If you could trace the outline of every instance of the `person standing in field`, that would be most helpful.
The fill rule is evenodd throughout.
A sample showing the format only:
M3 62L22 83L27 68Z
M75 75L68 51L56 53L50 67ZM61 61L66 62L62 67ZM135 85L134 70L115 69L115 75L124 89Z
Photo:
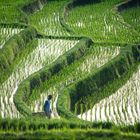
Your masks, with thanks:
M48 100L45 101L44 106L44 111L46 115L50 120L52 112L51 103L52 95L48 95Z

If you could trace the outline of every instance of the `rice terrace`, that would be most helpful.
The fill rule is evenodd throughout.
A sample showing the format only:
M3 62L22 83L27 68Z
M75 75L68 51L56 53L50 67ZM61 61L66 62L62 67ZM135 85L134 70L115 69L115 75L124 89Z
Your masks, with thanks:
M140 140L140 0L0 0L0 139L33 139L62 140ZM45 104L49 106L49 115L45 110Z

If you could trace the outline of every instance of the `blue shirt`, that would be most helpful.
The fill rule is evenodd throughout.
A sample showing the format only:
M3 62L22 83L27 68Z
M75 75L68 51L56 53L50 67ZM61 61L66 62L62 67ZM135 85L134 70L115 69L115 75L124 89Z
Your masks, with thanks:
M46 99L45 103L44 107L45 105L44 110L46 112L52 112L51 105L51 100L47 100Z

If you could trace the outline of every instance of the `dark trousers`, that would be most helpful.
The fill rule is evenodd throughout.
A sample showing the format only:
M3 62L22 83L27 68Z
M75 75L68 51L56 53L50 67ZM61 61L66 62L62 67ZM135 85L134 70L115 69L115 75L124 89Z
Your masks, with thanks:
M50 120L51 116L51 112L45 112L46 115Z

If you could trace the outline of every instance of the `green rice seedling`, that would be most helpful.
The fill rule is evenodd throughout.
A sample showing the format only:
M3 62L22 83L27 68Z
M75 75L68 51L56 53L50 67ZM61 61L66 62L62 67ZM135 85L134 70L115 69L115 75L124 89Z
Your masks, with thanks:
M33 131L37 129L37 127L35 123L31 123L29 126L29 130L33 130Z
M27 28L19 33L20 34L15 35L7 41L2 49L0 49L0 80L0 84L1 84L9 77L20 62L22 58L23 59L38 45L30 45L34 39L32 39L36 36L36 32L35 29L31 28Z
M12 27L8 26L10 27L6 27L0 26L0 50L4 45L10 38L16 34L17 34L24 29L21 28L15 28L11 26Z
M137 7L130 8L126 10L121 12L121 14L123 17L125 22L129 23L132 27L134 27L135 30L139 33L140 33L140 14L139 10L140 12L140 7L139 6Z
M60 22L60 9L65 5L68 0L63 0L61 1L48 1L48 2L41 11L29 16L29 20L31 25L32 25L40 32L46 35L59 36L68 36L71 34L67 32L65 28L63 28Z
M82 6L77 6L73 8L69 11L68 17L66 19L66 23L74 30L76 34L81 35L85 35L91 38L96 42L106 42L131 43L139 43L140 39L140 35L135 31L133 27L129 26L128 24L124 22L123 18L119 15L115 9L115 6L117 2L121 2L119 0L117 1L110 1L106 0L98 3L93 3ZM128 35L129 33L129 37Z
M5 103L5 107L3 106L3 102L1 102L1 103L3 107L0 112L2 117L2 118L7 117L14 118L21 117L15 106L13 102L13 97L16 92L17 89L19 84L30 75L38 71L45 66L50 64L56 60L57 58L65 53L73 47L74 47L78 40L65 40L59 39L61 40L51 39L38 39L38 47L30 53L27 57L22 60L21 61L18 66L8 79L0 86L0 97L3 98L4 102L6 99L7 103L9 101L9 104ZM8 97L8 101L7 100ZM10 109L10 113L9 111ZM34 46L34 43L33 44Z
M37 94L41 96L36 97L39 99L33 100L36 98L34 98L35 96L33 92L29 99L29 100L31 104L30 107L31 110L37 112L42 112L45 99L47 99L47 95L52 93L55 100L57 94L58 96L59 94L63 88L67 87L67 86L76 82L82 78L85 77L90 74L97 70L98 68L102 66L106 63L111 59L118 55L120 51L120 47L113 46L107 47L95 45L89 49L86 55L80 60L74 63L60 72L61 73L55 76L48 82L41 87L41 91L44 90L41 94ZM55 110L55 111L57 115L57 110ZM101 53L102 51L102 55ZM53 106L53 103L52 104Z
M137 133L140 133L140 123L139 122L135 124L135 129Z
M1 120L1 126L0 124L1 130L7 131L9 129L10 121L8 118L6 120L5 118L2 122Z
M23 120L19 121L19 130L22 131L27 131L28 129L28 123L29 122Z
M120 13L116 9L117 4L123 0L102 0L91 2L93 0L85 1L84 6L80 3L77 5L73 5L77 0L72 1L68 0L16 0L0 0L0 66L1 68L0 75L0 139L5 137L10 140L10 136L21 139L31 138L70 139L132 139L139 139L139 135L123 134L118 131L139 133L140 127L140 87L140 75L139 58L139 46L130 46L128 45L138 44L140 40L139 29L140 14L139 13L139 7L132 8ZM51 119L47 119L44 113L43 105L49 94L53 94L52 104L53 114ZM27 32L21 31L27 27ZM101 130L88 130L92 128ZM102 129L111 129L109 131ZM137 47L136 51L133 47ZM85 3L90 1L90 4ZM61 118L66 117L67 119Z
M9 130L13 131L15 131L13 132L18 131L19 125L19 121L16 119L12 119L14 120L10 120Z
M19 0L15 2L14 0L1 0L0 3L0 14L1 12L0 17L0 23L14 23L25 22L25 16L20 10L20 8L24 5L28 3L30 3L34 0L28 1L30 0L24 0L26 1Z
M102 128L105 129L111 129L112 127L112 123L108 122L106 122L102 124Z
M139 100L140 96L139 90L140 91L139 86L140 88L140 67L139 67L137 72L133 74L131 78L121 87L113 94L110 96L102 100L98 103L93 106L92 111L92 121L109 121L115 123L116 125L121 124L130 124L134 125L137 122L139 122L140 114L139 110L140 108L140 104ZM87 120L91 121L90 120L90 111L87 112L88 116ZM82 116L82 119L86 120L86 114L85 112ZM98 115L98 120L95 119L94 115ZM80 117L81 115L77 116ZM106 113L106 114L104 113L105 111ZM101 111L98 111L99 110Z
M9 22L13 23L13 22L17 23L18 22L21 15L17 9L18 8L13 7L15 6L10 5L10 3L8 4L7 2L3 1L4 2L0 2L0 5L2 5L0 8L0 14L1 12L0 17L0 22L3 23L11 23Z

